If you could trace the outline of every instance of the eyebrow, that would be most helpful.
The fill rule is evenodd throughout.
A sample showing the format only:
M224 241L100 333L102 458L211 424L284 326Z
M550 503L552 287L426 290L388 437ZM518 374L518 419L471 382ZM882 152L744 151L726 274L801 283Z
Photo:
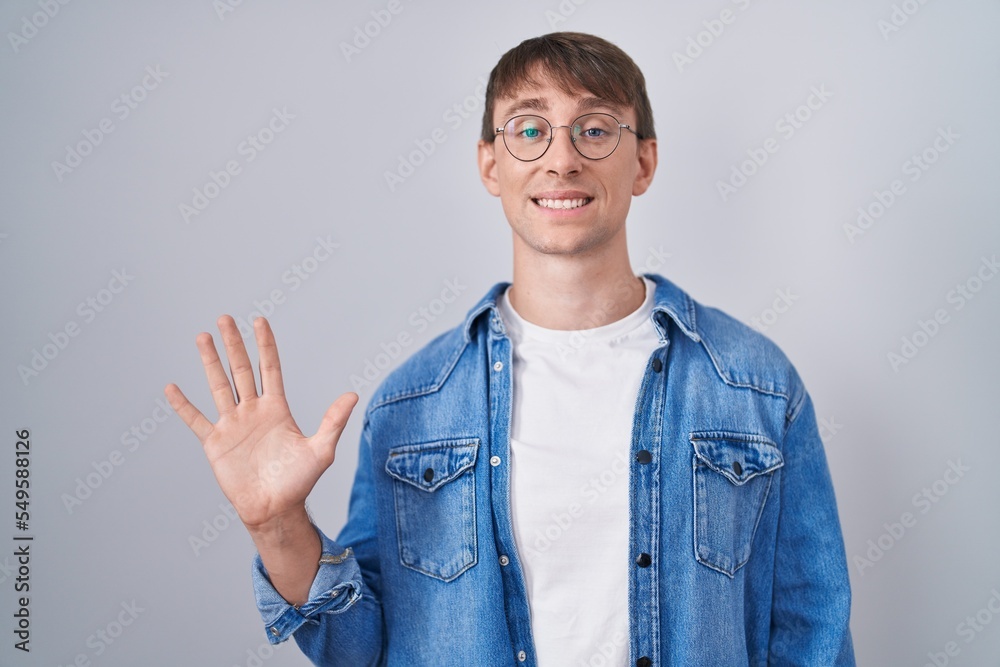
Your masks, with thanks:
M548 112L550 108L545 98L527 98L518 100L503 109L502 118L508 119L525 111ZM598 97L589 96L578 99L577 108L583 113L591 112L597 110L608 110L613 112L619 117L625 114L623 108L612 102Z

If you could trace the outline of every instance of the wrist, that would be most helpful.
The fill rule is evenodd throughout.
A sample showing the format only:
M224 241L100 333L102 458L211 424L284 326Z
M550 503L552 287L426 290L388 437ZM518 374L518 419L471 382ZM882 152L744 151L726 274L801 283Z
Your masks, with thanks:
M298 543L316 536L312 523L303 504L256 524L244 524L259 551Z
M305 603L308 599L311 585L319 568L319 560L322 554L322 539L302 506L249 529L267 576L278 593L290 604L297 607Z

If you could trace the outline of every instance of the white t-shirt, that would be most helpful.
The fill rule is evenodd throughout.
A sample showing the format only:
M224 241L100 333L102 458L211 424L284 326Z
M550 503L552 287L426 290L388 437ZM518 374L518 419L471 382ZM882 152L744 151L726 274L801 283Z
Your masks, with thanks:
M655 284L645 277L646 297L640 308L621 319L601 327L576 331L546 329L528 322L514 311L505 291L497 305L512 341L511 506L515 541L526 580L534 642L540 666L624 666L628 664L629 491L630 446L635 406L642 377L659 337L651 321Z

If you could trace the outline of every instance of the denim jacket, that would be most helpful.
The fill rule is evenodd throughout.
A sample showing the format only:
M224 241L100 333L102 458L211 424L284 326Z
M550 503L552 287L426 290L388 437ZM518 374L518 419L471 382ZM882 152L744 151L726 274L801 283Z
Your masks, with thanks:
M718 310L699 304L666 278L646 273L656 284L652 318L660 342L649 358L636 403L629 468L629 561L620 565L628 570L629 664L639 666L855 665L848 618L851 600L847 565L834 492L810 397L792 365L774 342ZM511 343L496 305L508 282L496 284L468 313L462 324L432 340L382 381L364 414L358 464L346 524L334 541L320 532L323 556L307 602L296 609L272 588L258 555L253 566L254 590L271 643L292 637L316 665L470 665L478 667L536 665L525 580L512 531L510 497Z

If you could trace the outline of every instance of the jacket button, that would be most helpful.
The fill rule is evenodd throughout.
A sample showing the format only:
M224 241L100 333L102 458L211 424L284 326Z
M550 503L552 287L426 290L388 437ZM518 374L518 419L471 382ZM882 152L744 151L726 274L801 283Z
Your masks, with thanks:
M649 566L651 563L651 556L646 553L641 553L636 559L636 564L640 567L644 568Z
M662 368L662 361L658 358L654 358L652 361L652 369L657 373L661 372Z
M526 661L527 656L525 651L522 650L518 652L517 656L519 661L522 662Z
M732 468L736 475L741 475L743 470L741 465L738 461L734 461L732 465Z
M494 371L501 371L503 368L503 363L500 361L496 361L493 366Z
M490 464L495 467L496 466L500 465L501 461L501 457L495 455L490 458Z
M637 667L651 667L652 663L651 659L645 656L644 656L637 659L636 664Z
M432 482L434 476L434 472L432 468L427 468L424 472L423 476L424 480L428 483Z
M499 559L501 566L505 566L509 564L509 559L507 555L501 555Z
M651 462L652 457L650 452L646 450L640 450L636 455L636 459L638 463L643 464L647 464Z

